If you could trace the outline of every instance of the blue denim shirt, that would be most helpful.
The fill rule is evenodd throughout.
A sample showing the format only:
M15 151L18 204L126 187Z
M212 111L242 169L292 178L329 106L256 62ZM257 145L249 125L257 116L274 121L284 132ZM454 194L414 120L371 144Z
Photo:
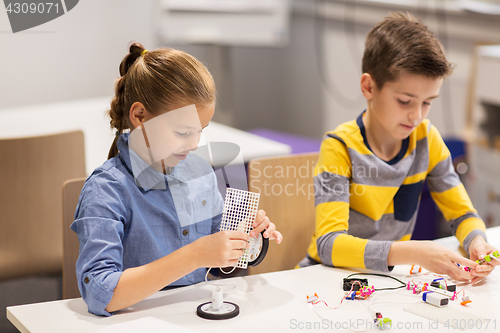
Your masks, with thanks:
M77 279L81 294L88 306L89 312L99 315L111 315L105 309L124 270L146 264L165 256L201 237L218 231L222 215L223 201L217 187L217 181L214 173L208 164L198 156L191 154L177 165L171 174L166 176L151 168L147 169L150 176L133 177L131 159L137 163L137 155L128 149L128 134L122 134L118 141L119 154L96 169L84 184L75 213L75 220L70 228L78 234L80 244L79 257L76 264ZM187 285L203 281L206 272L206 268L200 268L174 282L169 286L178 286Z

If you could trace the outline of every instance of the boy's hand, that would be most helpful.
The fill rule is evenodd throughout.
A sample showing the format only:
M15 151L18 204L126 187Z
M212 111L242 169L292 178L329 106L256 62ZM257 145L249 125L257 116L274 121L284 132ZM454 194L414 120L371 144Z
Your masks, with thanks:
M473 280L474 276L470 272L466 272L463 268L456 266L457 263L463 266L469 267L472 269L479 265L478 264L433 241L419 241L420 245L418 250L419 252L419 265L430 271L439 274L445 274L458 281L468 281Z
M474 261L484 259L485 255L490 254L498 250L489 244L485 240L482 236L476 236L472 241L469 246L470 259ZM475 284L492 272L496 265L500 264L500 260L493 259L489 262L485 262L480 265L477 265L475 269L471 271L472 276L474 277L471 282Z
M254 237L260 233L264 230L266 230L263 234L265 238L269 238L271 240L275 239L277 244L280 244L283 238L282 234L276 230L276 226L272 223L266 215L266 212L262 210L258 210L255 220L253 223L253 229L250 233L250 237Z

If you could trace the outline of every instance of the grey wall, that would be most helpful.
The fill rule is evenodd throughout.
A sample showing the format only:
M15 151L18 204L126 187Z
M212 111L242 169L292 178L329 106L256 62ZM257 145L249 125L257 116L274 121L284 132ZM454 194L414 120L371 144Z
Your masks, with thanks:
M26 31L13 34L5 10L0 9L0 108L5 107L109 95L113 92L113 84L118 75L118 67L121 60L127 52L128 43L133 40L139 41L147 47L154 48L154 18L156 1L112 0L81 0L73 9L57 19Z
M192 53L206 63L215 77L219 92L218 109L215 120L243 129L263 127L319 138L327 131L335 128L338 124L356 118L366 107L366 102L360 92L361 61L366 35L371 28L391 11L410 11L419 17L443 43L448 59L456 65L453 75L446 80L441 90L441 95L433 104L429 118L444 136L463 136L467 109L471 58L473 48L476 43L487 42L500 43L500 21L496 15L483 15L462 10L452 2L432 1L392 4L381 2L370 2L335 0L294 0L290 25L290 43L282 48L260 47L222 47L214 53L214 46L196 46L172 45Z

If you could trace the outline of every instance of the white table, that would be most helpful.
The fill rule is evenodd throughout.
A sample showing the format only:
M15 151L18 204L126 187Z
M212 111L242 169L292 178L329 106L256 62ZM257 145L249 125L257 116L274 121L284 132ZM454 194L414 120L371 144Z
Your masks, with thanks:
M310 329L306 329L307 325L334 325L348 325L359 320L370 322L373 318L362 301L344 301L344 305L338 310L326 309L320 305L316 305L317 313L310 309L306 301L306 296L316 293L331 306L337 306L343 295L341 284L342 278L355 271L344 269L336 269L318 265L307 268L235 278L198 284L173 290L159 292L139 303L111 317L100 317L89 314L82 298L9 307L7 309L7 318L22 332L73 332L135 332L139 331L149 332L166 331L171 328L173 332L266 332L300 331L301 326L305 331L315 331ZM403 311L403 307L420 302L421 298L404 289L397 291L375 291L372 308L393 320L393 330L405 331L405 325L422 325L418 332L437 332L437 329L429 329L430 320ZM500 305L500 270L496 269L484 282L474 286L462 286L472 301L466 310L456 301L448 305L492 319L497 318ZM205 320L196 315L196 306L210 300L212 290L217 283L234 283L237 287L226 292L224 298L239 305L240 315L230 320L217 321ZM368 276L369 283L377 288L397 286L397 282L387 278ZM486 231L490 242L499 248L500 242L500 226ZM404 275L408 274L409 266L398 266L390 275L408 280ZM456 250L457 243L452 237L437 241ZM489 333L495 327L500 330L500 319L490 323ZM448 330L440 324L441 329Z
M109 118L104 112L109 109L111 97L95 98L46 104L0 109L0 116L4 119L0 124L0 138L9 138L50 134L75 130L83 130L85 139L86 168L88 175L106 160L110 146L115 136L109 125ZM248 162L255 158L291 154L291 146L214 122L211 122L204 132L209 142L231 142L239 145L244 163Z

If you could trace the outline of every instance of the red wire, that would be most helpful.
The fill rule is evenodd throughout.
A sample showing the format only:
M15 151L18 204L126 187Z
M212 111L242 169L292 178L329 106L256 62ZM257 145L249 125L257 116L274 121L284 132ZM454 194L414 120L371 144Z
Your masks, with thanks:
M324 303L328 308L328 304L324 301L322 300L318 300L318 301L312 303L315 305L321 302Z

